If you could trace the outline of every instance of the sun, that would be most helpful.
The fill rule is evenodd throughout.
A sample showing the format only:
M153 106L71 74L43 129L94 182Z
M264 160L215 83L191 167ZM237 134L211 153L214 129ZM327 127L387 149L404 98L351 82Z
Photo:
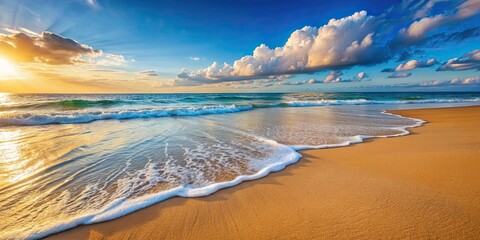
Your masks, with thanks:
M14 64L7 60L8 59L2 58L0 56L0 79L5 79L5 78L14 76L18 74L17 70Z

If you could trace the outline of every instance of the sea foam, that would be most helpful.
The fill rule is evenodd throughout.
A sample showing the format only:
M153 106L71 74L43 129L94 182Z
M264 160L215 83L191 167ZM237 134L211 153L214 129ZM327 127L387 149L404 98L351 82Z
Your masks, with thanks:
M298 145L290 146L281 144L273 140L255 136L258 140L267 144L275 149L275 153L268 159L262 161L257 164L253 163L256 172L249 175L241 175L230 181L212 183L202 187L180 186L156 193L149 194L135 198L120 197L112 201L98 211L86 213L83 215L46 227L41 230L37 230L17 232L10 232L2 236L8 238L16 238L37 239L81 225L97 223L114 219L147 207L173 197L201 197L209 195L221 189L231 187L240 184L241 182L258 179L264 177L270 173L284 169L285 167L298 161L302 157L298 150L340 147L362 142L366 138L403 136L409 133L408 128L421 126L425 121L419 119L407 118L415 121L413 125L391 128L401 132L396 134L377 136L365 136L359 135L353 136L347 141L337 144L329 144L313 146L311 145ZM138 172L138 174L147 177L138 180L147 181L154 184L162 180L155 170L153 164L147 164L146 168ZM403 118L405 117L385 112L382 114ZM123 188L128 188L133 187L129 185Z
M201 197L245 181L261 178L271 172L278 171L299 160L300 156L299 150L341 147L362 142L367 138L401 136L409 133L407 128L423 125L423 120L399 121L407 118L388 113L379 114L378 107L347 107L305 108L322 106L435 103L478 103L480 99L475 97L462 98L442 96L414 99L386 96L379 97L357 96L346 96L342 99L332 99L309 95L287 94L266 95L255 96L243 95L228 96L174 95L170 97L142 95L110 96L82 96L83 101L71 100L58 101L58 96L36 97L41 100L54 99L54 103L25 104L21 107L13 106L0 113L0 126L30 126L50 124L68 124L85 123L100 120L122 120L144 118L165 118L160 121L102 121L97 124L62 125L43 127L28 127L2 128L5 133L4 149L12 149L12 157L24 147L46 146L46 155L39 154L40 149L34 149L31 161L37 163L45 163L43 156L56 156L49 151L61 150L52 163L33 171L39 171L22 182L10 183L13 187L0 189L0 210L10 219L1 226L0 238L39 238L77 226L111 220L172 197ZM235 168L236 163L246 163L251 171L234 171L233 177L219 180L203 176L208 169L221 170ZM178 116L198 116L218 113L220 116L172 118ZM162 165L173 156L174 163L166 168ZM176 178L186 177L178 181L170 181L173 172ZM235 158L246 161L225 164ZM30 203L28 199L34 191L36 199ZM19 202L18 208L25 211L10 210ZM176 139L170 146L166 138ZM258 161L251 157L267 156ZM322 133L331 134L332 138L327 138ZM69 100L77 96L63 96ZM145 163L152 156L157 159ZM13 188L13 195L5 194ZM268 150L273 154L261 155ZM63 142L73 143L62 147ZM223 114L249 111L238 114ZM53 138L39 138L46 135Z
M23 126L36 125L59 124L64 124L87 123L99 120L107 120L112 119L121 120L145 118L153 118L179 116L193 116L213 114L231 113L250 110L254 108L250 105L243 106L231 105L221 105L219 106L211 106L191 107L179 108L157 109L133 110L109 111L84 112L62 113L24 114L12 114L0 116L0 126Z
M272 140L256 137L261 141L275 148L277 152L268 159L264 159L255 173L250 175L241 175L230 181L213 183L206 186L196 188L187 186L180 186L156 193L146 195L132 199L124 197L117 198L98 211L79 216L51 226L39 231L35 230L31 231L13 232L7 233L1 237L10 238L16 238L37 239L81 225L97 223L114 219L144 208L173 197L201 197L209 195L216 192L221 189L231 187L239 184L242 182L261 178L272 172L279 171L283 169L287 166L296 162L300 159L301 155L292 148L288 146L280 144ZM151 176L141 181L157 182L160 176L153 174L146 174L150 168L144 168L145 173L141 172L138 174Z
M70 124L87 123L100 120L122 120L146 118L154 118L180 116L193 116L232 113L253 110L259 108L305 107L348 105L396 104L415 104L438 103L471 103L480 102L480 98L464 99L459 99L455 98L449 99L398 100L369 100L363 99L339 100L326 99L316 100L298 100L274 103L262 103L240 104L192 106L182 107L133 109L112 110L108 111L103 110L99 111L68 111L29 113L15 112L0 114L0 127L5 126L27 126L57 124ZM101 106L113 105L114 101L83 101L79 102L71 100L72 101L62 101L61 105L67 106L71 104L86 106L90 105Z

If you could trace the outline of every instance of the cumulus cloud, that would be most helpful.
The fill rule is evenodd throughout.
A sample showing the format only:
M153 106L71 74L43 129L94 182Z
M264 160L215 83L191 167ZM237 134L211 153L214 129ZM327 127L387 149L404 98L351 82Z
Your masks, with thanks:
M288 79L292 77L292 75L288 74L284 74L282 75L273 75L268 77L269 79L281 81Z
M475 69L480 70L480 51L479 49L471 51L465 54L460 58L454 58L449 60L438 68L437 71L455 71L468 70Z
M407 28L402 28L400 31L400 36L406 41L416 41L423 40L427 33L437 28L443 24L449 19L442 14L438 14L438 15L431 17L426 17L421 19L414 22Z
M310 84L327 83L331 83L350 82L358 82L364 79L369 76L364 72L359 72L356 76L349 79L343 79L340 77L344 74L340 71L331 71L326 77L324 80L311 79L307 80L297 81L293 82L281 81L276 84L281 85L299 85Z
M146 76L158 76L158 73L154 70L145 70L138 73L141 75Z
M0 34L0 54L18 62L31 63L41 63L53 65L91 64L96 62L100 65L120 65L126 62L122 55L106 54L99 50L93 48L89 46L51 32L46 31L39 34L29 31L24 30L9 34Z
M38 35L28 35L24 33L17 33L9 35L0 34L0 54L5 55L19 62L37 62L56 65L63 64L72 64L84 62L81 57L86 56L95 57L99 56L103 53L87 45L81 44L75 41L50 32L43 32Z
M480 84L480 76L475 76L477 77L472 77L466 78L461 81L461 84Z
M341 79L340 83L341 82L359 82L363 80L368 77L368 76L369 75L364 72L359 72L357 75L351 78L347 79Z
M450 80L438 80L426 82L419 83L418 86L425 87L445 86L452 85L479 85L480 83L480 76L475 76L477 77L472 77L461 79L457 78Z
M325 83L334 83L341 82L342 80L340 76L344 74L340 71L331 71L326 77L323 81Z
M246 56L236 61L231 65L226 63L222 64L215 62L209 67L192 72L182 69L177 78L205 82L213 82L264 78L270 76L318 71L319 70L341 68L356 65L367 65L384 61L387 57L384 47L380 47L375 43L374 36L377 23L375 18L367 15L364 10L347 17L339 19L332 19L325 25L319 28L307 26L292 33L284 46L271 49L263 43L255 49L252 55Z
M342 70L354 66L365 66L385 62L394 58L401 62L406 61L424 53L423 48L449 41L460 41L480 35L480 28L475 27L452 33L444 26L450 26L454 23L458 23L479 13L478 0L455 1L433 0L406 0L377 16L369 16L364 10L340 19L332 19L325 25L318 27L307 26L293 32L283 46L272 48L265 44L261 44L253 50L252 54L240 58L232 63L213 62L209 67L193 71L184 68L179 72L175 81L183 82L190 81L200 84L208 84L229 81L235 81L274 78L280 75L289 75L322 71ZM418 60L404 63L397 68L405 70L433 65L434 61L426 63ZM440 14L432 15L431 13L438 2L447 2L442 5L450 7ZM396 69L385 69L381 72L392 72ZM440 33L436 31L443 28L448 32ZM393 73L392 77L402 76Z
M427 16L415 21L411 23L409 27L403 28L399 31L399 36L396 43L410 43L408 44L422 42L427 37L429 33L445 25L455 23L480 13L480 0L468 0L456 7L454 14L438 14L434 16ZM436 1L430 5L430 9L434 4L439 1ZM420 14L417 16L425 15L427 14Z
M387 77L389 78L405 78L411 76L411 73L407 72L396 72L392 73L392 74Z
M360 72L355 76L351 78L346 79L342 79L342 77L340 77L344 74L340 71L331 71L329 75L323 80L323 83L330 83L349 82L358 82L367 77L369 76L364 72Z
M436 59L432 58L424 61L418 60L411 60L406 62L399 65L395 68L395 71L404 71L411 70L417 68L425 68L430 67L438 63L438 62Z
M357 79L361 80L362 79L366 78L368 75L364 72L359 72L357 75Z

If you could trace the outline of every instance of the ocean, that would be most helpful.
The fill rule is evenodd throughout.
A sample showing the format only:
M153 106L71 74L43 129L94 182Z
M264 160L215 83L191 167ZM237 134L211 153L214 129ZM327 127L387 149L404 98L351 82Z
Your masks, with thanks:
M339 147L362 142L365 138L398 136L408 134L407 128L420 126L425 121L384 113L389 109L438 107L480 104L480 93L226 93L222 94L120 94L94 95L0 94L0 224L0 238L39 238L83 224L88 224L110 220L175 196L198 197L211 194L220 189L265 176L270 172L279 171L301 159L300 149Z

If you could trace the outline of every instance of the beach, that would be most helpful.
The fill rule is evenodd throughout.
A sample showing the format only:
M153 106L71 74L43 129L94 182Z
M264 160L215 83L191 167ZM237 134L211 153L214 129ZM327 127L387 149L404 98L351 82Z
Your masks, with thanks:
M368 139L363 143L346 147L301 151L302 157L298 163L288 166L285 170L273 173L261 179L246 182L202 198L173 198L111 221L82 226L47 237L51 239L263 239L303 239L308 238L331 239L364 239L379 238L400 239L404 238L417 239L473 239L480 236L480 150L480 107L459 107L455 108L405 110L390 111L403 116L427 120L425 125L410 130L412 134L400 137Z
M73 0L56 1L0 0L0 240L75 239L214 239L476 239L480 240L480 9L480 0L366 1L246 1L155 1Z

